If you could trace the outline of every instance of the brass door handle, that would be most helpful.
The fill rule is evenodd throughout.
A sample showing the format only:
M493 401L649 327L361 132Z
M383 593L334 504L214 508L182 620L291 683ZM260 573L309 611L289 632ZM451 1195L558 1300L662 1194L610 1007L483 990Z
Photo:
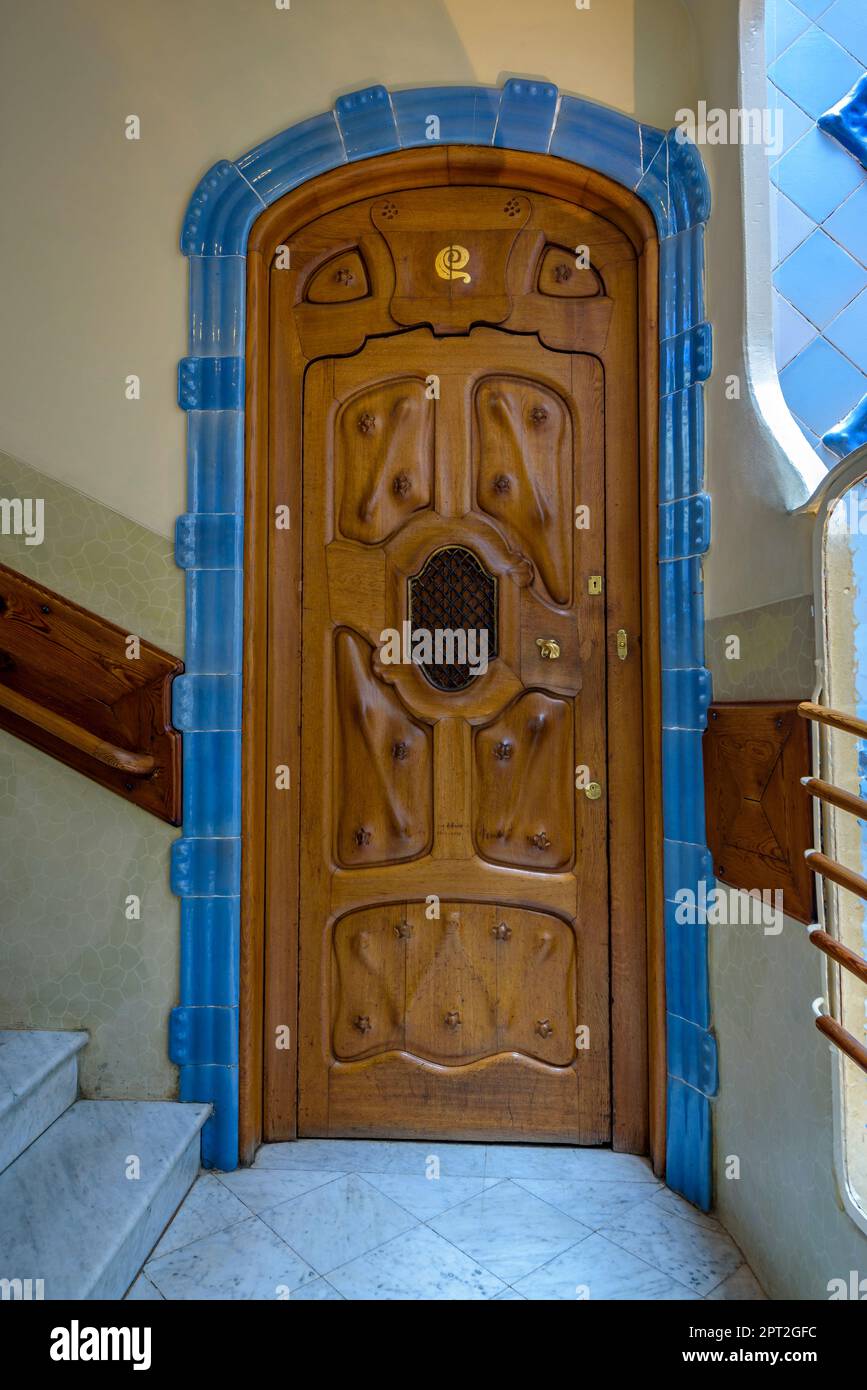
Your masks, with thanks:
M559 658L561 651L560 646L556 639L552 638L537 638L536 643L542 659L551 660L555 660Z

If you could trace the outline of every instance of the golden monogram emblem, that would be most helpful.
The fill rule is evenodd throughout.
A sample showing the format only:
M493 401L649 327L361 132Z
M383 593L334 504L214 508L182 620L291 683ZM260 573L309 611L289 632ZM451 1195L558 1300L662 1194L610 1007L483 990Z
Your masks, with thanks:
M435 268L439 277L448 280L459 279L466 283L471 283L471 275L463 269L468 263L470 258L468 250L464 247L459 245L451 245L443 248L438 252L435 261Z

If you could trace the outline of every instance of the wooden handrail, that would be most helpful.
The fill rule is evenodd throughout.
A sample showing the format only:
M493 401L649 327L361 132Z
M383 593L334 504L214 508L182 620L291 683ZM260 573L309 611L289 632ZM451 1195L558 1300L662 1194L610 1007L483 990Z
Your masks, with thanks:
M857 1065L867 1073L867 1049L852 1035L835 1020L827 1015L821 1014L815 1020L816 1027Z
M14 715L30 722L49 735L60 738L80 751L93 757L105 766L115 768L135 777L148 777L154 770L155 760L152 756L123 749L81 728L57 713L0 683L0 705Z
M867 800L815 777L803 777L801 783L807 793L839 809L854 815L859 818L867 820Z
M839 886L852 892L867 902L867 878L842 865L815 849L806 851L805 859L813 872L831 880Z
M797 712L801 717L839 730L863 738L867 738L867 722L856 717L812 702L806 701L799 703Z
M867 961L851 949L821 929L816 929L809 933L811 943L853 974L867 985Z

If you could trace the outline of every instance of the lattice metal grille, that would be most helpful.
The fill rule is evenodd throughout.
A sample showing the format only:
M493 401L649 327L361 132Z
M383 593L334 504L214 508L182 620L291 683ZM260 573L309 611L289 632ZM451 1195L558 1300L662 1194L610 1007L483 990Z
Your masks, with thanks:
M462 546L448 546L433 552L419 573L409 579L409 616L413 633L423 630L430 633L432 638L445 633L487 632L487 657L490 662L497 654L497 578L488 572L472 552ZM444 655L446 660L420 664L427 681L441 691L457 691L466 688L474 677L471 663L453 659L460 652L458 643L441 637L442 645L440 652L434 647L434 656ZM475 652L483 650L478 644Z

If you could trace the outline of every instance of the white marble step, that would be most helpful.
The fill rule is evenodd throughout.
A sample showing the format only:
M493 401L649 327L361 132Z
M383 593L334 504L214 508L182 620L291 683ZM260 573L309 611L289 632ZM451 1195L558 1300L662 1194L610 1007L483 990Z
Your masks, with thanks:
M196 1177L200 1163L200 1131L211 1110L209 1105L169 1102L80 1100L62 1114L0 1177L0 1279L43 1280L45 1299L120 1299L124 1295Z
M78 1087L78 1053L89 1040L86 1032L0 1030L0 1174L75 1101Z

